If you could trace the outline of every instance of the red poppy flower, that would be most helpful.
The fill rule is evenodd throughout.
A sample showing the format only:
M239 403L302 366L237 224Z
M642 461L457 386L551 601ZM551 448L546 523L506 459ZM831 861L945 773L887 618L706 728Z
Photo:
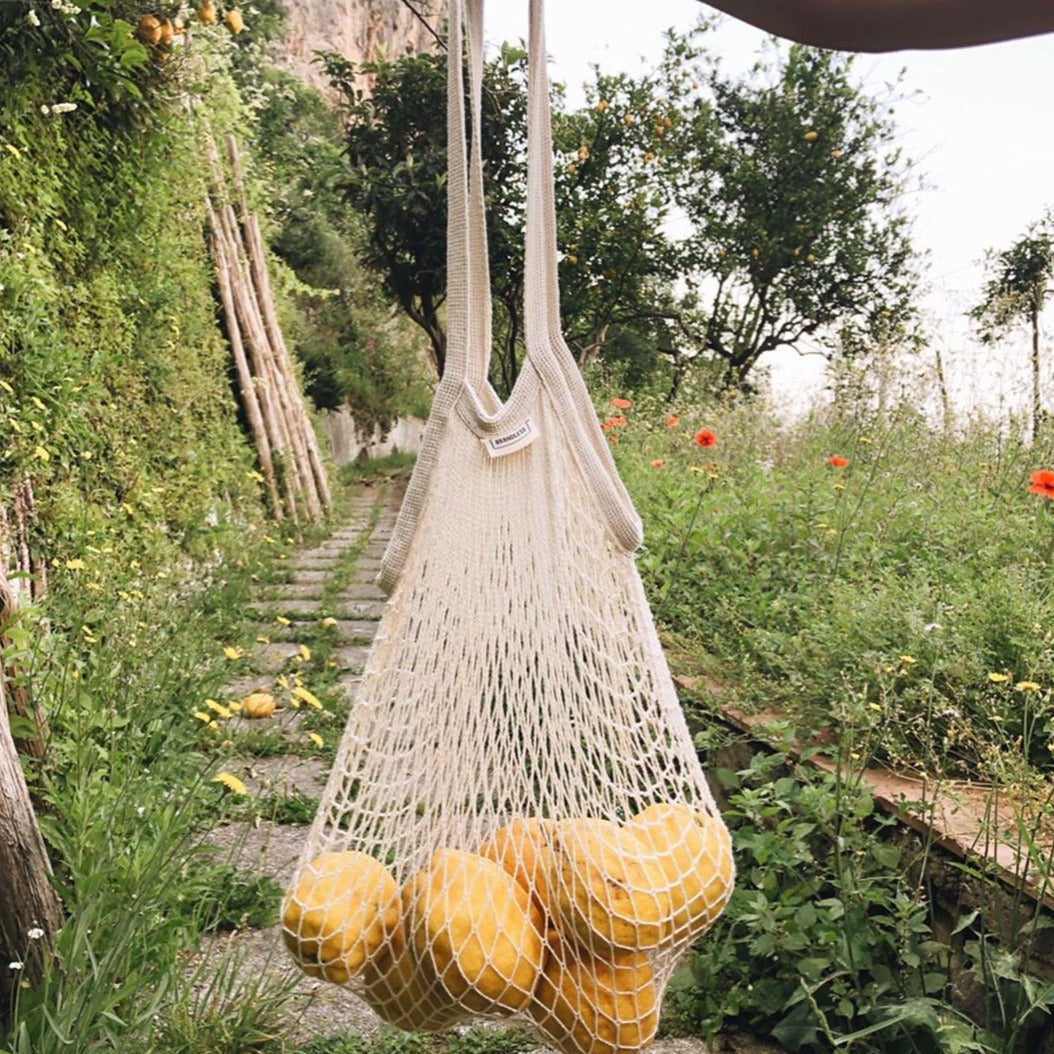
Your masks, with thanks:
M605 420L600 423L600 427L604 432L614 427L612 420Z
M849 462L846 458L836 455L830 455L825 460L835 468L843 468L847 466Z
M671 428L676 427L679 423L679 417L671 415L667 418L666 423L666 428Z
M609 420L610 425L614 427L625 427L628 423L626 418L623 416L612 416Z
M695 444L701 447L705 448L714 447L717 443L717 439L713 432L707 429L701 429L694 437Z
M1037 470L1031 474L1031 484L1029 488L1029 492L1039 494L1049 499L1054 499L1054 471L1048 470Z
M624 398L616 397L611 399L611 403L615 408L623 410L631 408L632 402Z
M665 462L663 459L656 459L651 462L651 467L655 469L659 469L665 466Z

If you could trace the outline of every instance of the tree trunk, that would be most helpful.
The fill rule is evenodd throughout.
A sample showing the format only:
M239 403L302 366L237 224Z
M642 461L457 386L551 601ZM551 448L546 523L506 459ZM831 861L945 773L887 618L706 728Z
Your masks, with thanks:
M1040 383L1040 348L1039 309L1038 305L1033 305L1031 312L1032 342L1031 358L1032 374L1032 438L1034 444L1038 439L1042 417Z
M0 1021L7 1020L19 984L23 979L32 985L41 981L47 951L51 948L62 921L61 906L50 880L51 870L10 729L4 680L0 675L0 877Z
M935 348L935 357L936 371L942 408L943 426L946 432L950 429L952 422L950 402L943 365L943 361L939 348Z

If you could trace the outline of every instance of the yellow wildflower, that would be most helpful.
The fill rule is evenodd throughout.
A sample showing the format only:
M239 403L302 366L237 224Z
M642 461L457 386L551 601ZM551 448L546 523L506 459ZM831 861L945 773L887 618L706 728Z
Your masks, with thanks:
M1041 686L1037 682L1026 680L1015 683L1015 689L1020 692L1038 692Z
M205 705L216 714L225 719L231 716L230 710L225 706L214 699L209 698L205 700Z
M1005 683L1011 681L1011 675L1007 673L990 672L988 675L988 681L994 683Z
M34 449L34 457L46 463L50 460L51 455L46 448L38 444Z
M278 615L275 619L276 623L282 626L287 627L291 625L291 620L283 616Z
M224 654L228 660L233 661L240 659L244 654L241 648L229 646L224 646L223 649Z
M81 570L86 569L86 564L81 558L74 558L73 559L67 560L65 566L69 570Z
M256 642L261 644L265 644L265 645L270 643L270 638L266 636L259 636L256 638Z
M331 616L321 619L320 625L324 628L330 628L338 625L338 620Z
M301 644L299 648L299 659L304 662L310 661L311 657L311 649L305 644Z
M319 710L323 710L323 705L316 696L305 687L299 686L294 688L291 694L294 699L301 700L313 708Z
M213 778L213 782L220 783L235 794L240 795L245 795L247 791L245 784L239 778L228 772L220 772Z
M913 657L909 655L900 655L900 662L904 665L908 666L916 664L917 660Z
M322 736L316 732L309 732L309 738L312 743L319 748L324 747L324 741Z
M209 714L201 710L196 710L192 713L194 717L203 723L207 725L212 719Z

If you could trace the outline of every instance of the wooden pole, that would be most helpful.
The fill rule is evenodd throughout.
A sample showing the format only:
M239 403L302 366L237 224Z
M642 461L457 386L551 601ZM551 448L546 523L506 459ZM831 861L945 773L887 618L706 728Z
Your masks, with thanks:
M0 675L0 877L0 1021L6 1020L19 985L24 980L33 986L42 979L46 957L62 924L61 906L51 882L51 869L11 732L4 678Z
M210 203L207 207L211 226L211 251L217 275L217 281L246 416L264 477L274 517L279 520L283 518L282 504L278 492L269 439L263 420L257 393L246 356L231 287L231 279L223 244L223 233L217 215Z
M242 245L247 265L246 283L253 291L252 301L258 313L262 356L270 361L274 368L275 388L286 422L295 459L298 482L302 489L312 518L316 522L323 517L322 503L330 505L328 481L324 489L318 485L310 450L309 430L313 434L299 388L295 383L290 384L290 376L282 355L288 355L277 319L257 217L248 210L240 155L234 135L228 135L227 144L234 184Z
M228 204L220 210L220 223L224 233L223 250L226 254L231 280L231 287L235 308L244 337L261 406L261 414L271 442L272 452L282 466L281 483L285 496L286 512L295 523L299 523L297 493L300 489L300 481L290 461L289 452L291 443L284 417L278 404L273 375L264 351L259 316L253 309L249 292L246 287L246 275L234 213Z
M261 262L259 270L262 289L261 301L264 306L265 320L272 331L277 361L287 388L295 396L299 408L308 456L319 494L326 509L332 509L332 497L316 434L303 403L299 385L292 366L292 361L275 315L273 298L267 269L264 264L263 243L257 216L251 215L249 219L252 235L252 243Z

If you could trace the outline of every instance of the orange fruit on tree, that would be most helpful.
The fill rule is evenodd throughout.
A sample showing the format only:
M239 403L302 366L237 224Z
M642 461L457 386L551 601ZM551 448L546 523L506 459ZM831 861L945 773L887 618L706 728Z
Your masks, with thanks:
M138 26L138 34L141 40L148 45L155 46L160 42L162 34L162 23L157 17L151 14L145 14L140 18Z

